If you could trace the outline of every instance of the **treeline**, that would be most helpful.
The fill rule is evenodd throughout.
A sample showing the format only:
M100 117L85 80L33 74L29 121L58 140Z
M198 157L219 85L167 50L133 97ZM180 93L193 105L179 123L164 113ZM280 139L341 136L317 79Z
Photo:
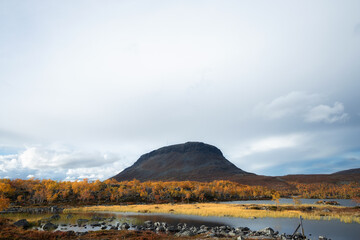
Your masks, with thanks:
M0 179L0 209L7 207L10 203L21 206L55 204L68 205L101 204L134 203L196 202L241 200L244 199L263 199L270 198L287 197L295 195L306 198L355 198L360 197L360 187L359 183L353 183L340 185L319 183L320 184L306 184L290 183L291 187L289 190L284 190L279 192L262 186L249 186L227 181L199 182L186 181L178 182L141 182L137 180L120 182L114 180L98 181L89 181L86 179L74 182L66 181L43 180L33 179L25 180L17 179L13 180L5 179Z
M281 192L282 196L298 195L304 198L315 198L324 199L329 198L329 199L333 198L338 199L356 199L360 198L360 183L356 182L349 182L351 183L343 184L317 183L308 184L300 183L290 183L293 190L285 191L287 190Z

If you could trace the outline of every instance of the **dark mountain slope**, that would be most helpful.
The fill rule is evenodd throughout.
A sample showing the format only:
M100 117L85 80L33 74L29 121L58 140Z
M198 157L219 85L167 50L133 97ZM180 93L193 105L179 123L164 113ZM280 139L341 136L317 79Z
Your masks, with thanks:
M199 142L186 142L188 143L174 145L165 147L159 149L143 155L130 167L113 177L114 178L119 181L137 179L141 181L155 180L174 181L182 181L186 180L197 181L208 181L229 179L237 176L252 175L255 174L248 173L238 168L224 157L221 151L217 148L213 146Z
M264 176L246 172L237 167L225 158L220 150L214 146L198 142L186 142L188 143L167 146L143 155L130 167L127 168L112 178L118 181L126 181L136 179L143 181L200 181L227 180L247 185L257 185L266 186L275 189L291 189L295 187L291 182L304 183L330 183L339 184L351 182L360 182L360 176L359 169L353 169L339 172L332 174L303 174L280 176Z
M353 169L345 170L333 173L335 175L342 175L355 174L359 174L360 176L360 168L357 168Z

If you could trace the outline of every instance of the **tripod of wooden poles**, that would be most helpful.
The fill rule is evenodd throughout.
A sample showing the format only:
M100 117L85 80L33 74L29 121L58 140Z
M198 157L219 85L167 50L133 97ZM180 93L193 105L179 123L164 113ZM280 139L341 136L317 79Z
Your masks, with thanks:
M305 236L304 231L303 222L302 221L303 219L301 215L300 218L300 222L298 226L292 235L292 239L293 238L301 226L301 232L303 236Z

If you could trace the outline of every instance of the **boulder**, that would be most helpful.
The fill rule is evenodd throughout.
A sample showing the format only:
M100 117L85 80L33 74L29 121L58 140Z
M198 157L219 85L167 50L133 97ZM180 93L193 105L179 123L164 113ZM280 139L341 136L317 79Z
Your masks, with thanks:
M153 225L152 221L148 221L150 220L146 221L145 220L144 225L147 227L152 226Z
M162 226L158 226L156 229L157 232L164 232L166 229Z
M126 230L130 228L130 227L128 223L123 223L120 225L120 229L122 230Z
M236 236L236 232L232 231L231 231L227 234L231 237L235 237Z
M30 226L29 222L25 219L22 219L17 221L13 224L18 227L23 227L21 228L26 229L30 227Z
M100 227L102 225L99 223L93 223L89 226L96 227Z
M171 232L176 232L177 230L174 226L170 225L166 228L166 231Z
M188 237L193 236L196 234L194 232L187 230L181 233L182 238L183 237Z
M43 230L49 231L57 229L58 227L57 225L50 222L49 222L45 224L44 224L42 228L43 228Z
M268 227L259 231L260 232L265 233L267 235L273 235L274 234L274 230L272 228Z

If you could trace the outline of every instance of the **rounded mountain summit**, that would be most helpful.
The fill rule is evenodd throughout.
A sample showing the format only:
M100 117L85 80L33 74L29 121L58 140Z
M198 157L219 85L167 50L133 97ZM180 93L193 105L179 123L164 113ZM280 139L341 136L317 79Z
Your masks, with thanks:
M224 180L247 175L254 175L254 174L243 171L226 159L218 148L214 146L200 142L187 142L187 143L168 146L155 150L141 156L132 166L127 168L112 178L118 181L132 180L135 179L142 181L158 180L167 181L183 181L187 180L194 181L203 181Z

